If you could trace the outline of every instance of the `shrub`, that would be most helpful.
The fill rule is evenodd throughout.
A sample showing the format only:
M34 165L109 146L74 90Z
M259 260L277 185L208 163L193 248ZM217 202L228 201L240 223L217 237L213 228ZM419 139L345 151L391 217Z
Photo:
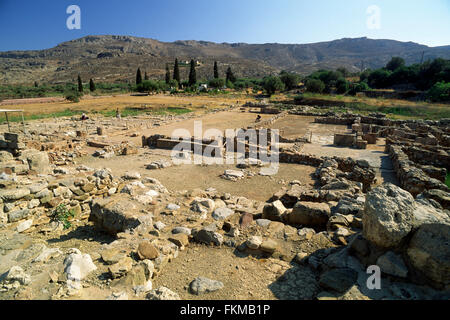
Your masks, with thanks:
M342 74L343 77L349 77L350 75L350 73L345 67L341 67L336 70L336 71Z
M387 88L390 84L390 80L389 78L391 74L391 72L386 70L380 69L373 71L369 76L368 81L370 87L379 89L383 88Z
M230 89L234 89L234 85L232 81L227 81L226 83L226 87Z
M373 70L368 69L364 70L364 71L360 73L360 81L363 82L363 81L367 82L370 75L372 71Z
M214 78L208 82L209 87L216 88L223 88L225 85L225 79L221 78Z
M333 81L337 81L338 79L342 77L342 75L340 72L324 70L320 70L311 74L310 78L321 80L325 85L333 86Z
M347 80L343 78L341 78L336 81L336 91L338 94L342 94L346 93L349 89L349 84Z
M57 221L63 223L64 229L67 229L71 227L71 222L70 224L69 218L74 218L75 214L73 210L68 210L66 206L63 204L59 204L54 210L52 214L52 220Z
M438 82L429 90L428 91L426 95L428 99L434 102L450 102L450 83L442 82Z
M172 88L177 89L179 86L178 81L174 79L173 79L169 81L168 86L170 88Z
M274 94L275 92L284 90L285 86L284 84L279 77L273 76L269 77L266 77L264 80L263 86L265 90L269 96Z
M297 75L292 73L282 72L280 76L281 81L283 82L287 90L291 90L297 87L297 86L300 81L300 77Z
M83 95L78 91L77 91L73 90L75 91L70 91L65 94L65 98L70 101L74 103L78 103L80 101L80 97Z
M136 86L137 91L140 92L155 92L164 89L164 88L158 81L152 80L146 80L148 81L144 81Z
M325 89L325 84L321 80L315 79L308 79L306 83L306 91L313 93L322 93Z
M386 68L386 69L390 71L394 71L404 66L405 66L405 61L403 58L399 57L394 57L387 63Z
M349 94L352 95L356 95L356 93L365 91L370 89L367 83L365 82L360 82L358 83L352 83L350 86Z
M391 74L389 78L389 82L392 84L402 84L413 83L417 81L418 73L419 73L419 69L417 65L414 65L409 67L403 66L402 66L398 68Z

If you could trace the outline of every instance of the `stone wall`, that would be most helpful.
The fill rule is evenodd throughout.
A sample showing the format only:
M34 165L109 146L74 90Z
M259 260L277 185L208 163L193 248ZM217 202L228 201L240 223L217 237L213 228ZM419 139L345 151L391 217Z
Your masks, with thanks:
M423 170L417 167L417 165L409 158L407 153L404 152L402 146L394 145L387 145L388 152L392 160L393 166L402 187L404 189L411 193L413 196L417 196L427 190L439 189L448 192L450 191L448 187L443 182L431 177Z

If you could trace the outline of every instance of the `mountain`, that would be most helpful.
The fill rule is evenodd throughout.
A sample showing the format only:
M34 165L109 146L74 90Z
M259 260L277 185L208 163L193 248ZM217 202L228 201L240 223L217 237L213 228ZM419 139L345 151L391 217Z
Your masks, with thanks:
M18 83L58 83L74 81L79 73L85 81L91 78L97 81L134 81L136 71L138 67L147 72L150 77L163 79L165 74L165 66L168 62L172 68L175 57L182 61L198 60L200 64L196 72L199 79L212 77L214 60L218 60L220 71L223 77L227 67L231 65L235 74L240 77L258 77L279 72L284 70L307 74L319 69L335 69L342 66L352 71L358 71L362 68L378 68L383 66L394 56L404 57L407 64L419 63L423 56L424 61L438 57L450 59L450 46L430 47L411 42L403 42L391 40L376 40L365 38L346 38L334 41L306 44L285 44L269 43L265 44L227 43L217 43L202 41L186 41L164 42L152 39L124 36L103 35L105 36L89 36L62 43L53 48L44 50L0 52L0 81L5 84ZM189 71L188 66L181 66L181 77L186 79Z

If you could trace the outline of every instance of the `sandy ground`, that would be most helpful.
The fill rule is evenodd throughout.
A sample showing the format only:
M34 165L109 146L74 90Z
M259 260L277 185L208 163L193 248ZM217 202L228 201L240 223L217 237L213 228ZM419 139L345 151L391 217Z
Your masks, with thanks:
M136 96L124 95L100 97L88 97L83 99L78 103L72 103L67 101L50 103L29 103L29 101L24 101L27 103L8 106L8 109L23 109L26 115L59 112L69 109L75 111L84 111L88 112L122 109L126 107L132 107L145 105L149 107L169 107L169 106L201 108L201 107L214 108L223 107L236 104L242 104L248 101L254 101L250 98L238 98L219 96L221 97L207 96L184 96L168 95L158 94L160 95L142 96Z
M130 171L138 171L142 176L146 176L158 179L164 185L170 190L178 191L187 190L191 190L196 188L205 189L212 187L223 193L229 193L237 196L241 196L260 201L267 201L273 194L281 189L283 185L293 180L298 180L305 185L313 185L314 183L312 176L315 171L315 167L291 164L281 164L278 173L274 176L264 176L258 175L259 168L248 169L256 173L256 176L234 182L220 178L226 169L238 170L235 165L211 165L207 166L194 164L174 166L165 169L155 170L147 170L145 166L153 161L163 159L170 160L170 152L166 150L151 149L134 156L128 156L125 158L120 156L109 159L101 159L88 156L80 162L90 167L97 168L107 167L120 174Z
M274 129L278 129L281 136L288 139L302 137L311 130L312 125L314 122L314 117L301 117L294 115L287 115L274 123L272 127Z
M204 115L193 119L183 120L140 131L139 136L134 138L126 136L127 140L137 145L141 145L141 135L148 136L159 134L165 135L170 137L177 129L181 129L184 131L179 134L181 136L185 136L189 137L194 136L194 125L200 132L199 136L204 136L207 130L212 129L216 129L223 132L227 129L231 129L246 128L250 125L254 124L256 119L256 114L244 113L233 110L235 111L226 111ZM124 141L124 136L119 135L117 136L113 136L109 138L111 142L119 142ZM272 115L262 115L262 119L265 120L270 119Z
M205 189L213 186L219 191L242 196L261 201L266 201L285 184L293 180L298 180L305 185L312 185L314 182L312 178L315 168L307 166L290 164L281 164L278 173L270 178L258 175L259 169L255 168L251 169L257 176L235 182L225 180L219 177L228 169L237 169L235 165L212 165L208 166L196 165L185 165L175 166L161 170L145 170L146 165L153 161L162 159L170 160L170 151L157 149L143 149L138 156L126 157L126 163L123 157L116 157L105 160L91 157L87 157L81 161L88 166L97 168L108 167L121 174L130 170L137 170L143 175L154 177L159 180L171 190L191 190L195 188ZM283 130L284 136L290 138L303 136L307 132L312 133L312 143L303 145L303 152L320 156L336 156L367 160L371 166L377 169L378 183L389 182L398 183L389 158L384 152L385 139L379 139L377 145L369 145L366 150L336 147L332 146L334 133L347 131L347 126L337 125L330 125L314 123L314 117L306 117L289 115L273 123L272 128ZM221 131L228 129L245 128L254 123L255 114L246 112L234 111L223 111L185 120L181 120L140 131L136 138L119 132L114 135L108 136L107 141L114 143L129 141L137 145L141 145L141 135L149 136L156 134L162 134L170 136L176 129L187 129L186 135L190 136L194 134L194 122L198 121L201 125L203 133L209 129L217 129ZM263 120L270 118L270 115L262 115ZM94 152L96 148L90 148L90 155Z

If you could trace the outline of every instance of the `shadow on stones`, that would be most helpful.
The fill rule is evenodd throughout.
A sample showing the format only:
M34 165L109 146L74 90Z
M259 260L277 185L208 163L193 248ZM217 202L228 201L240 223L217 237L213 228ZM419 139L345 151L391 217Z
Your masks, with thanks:
M277 299L284 300L311 300L320 291L316 275L312 271L309 267L300 265L291 261L292 267L280 276L271 284L268 287Z
M62 235L58 238L49 239L47 243L58 243L68 241L73 239L89 241L90 240L103 244L108 244L116 240L116 238L106 233L99 230L94 226L88 225L80 226L74 230L73 230L66 234Z

